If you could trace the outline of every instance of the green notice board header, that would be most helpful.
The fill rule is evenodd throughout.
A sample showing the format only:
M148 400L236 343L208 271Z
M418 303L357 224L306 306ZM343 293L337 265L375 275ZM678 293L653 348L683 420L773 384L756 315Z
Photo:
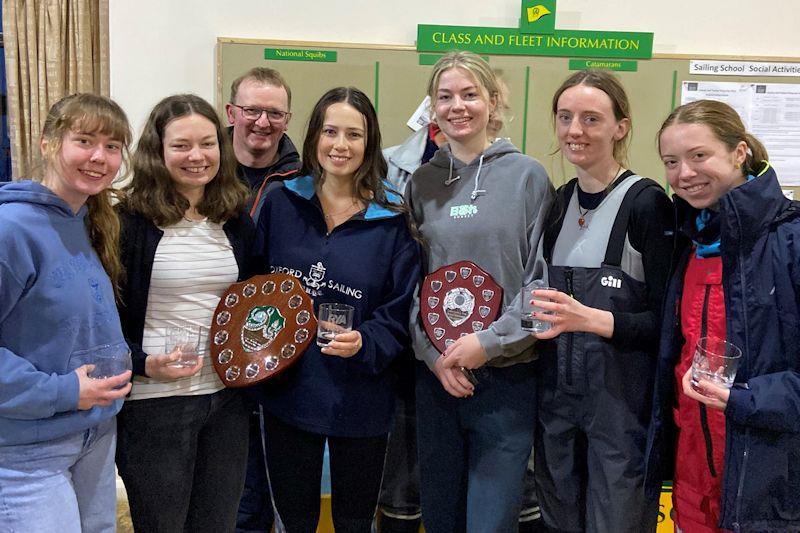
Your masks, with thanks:
M505 28L458 26L426 25L418 25L417 44L417 52L442 52L456 49L467 50L481 54L546 56L573 56L634 59L650 59L652 54L653 33L627 32L609 32L574 30L557 30L551 35L523 34L516 28Z
M304 49L294 49L264 48L264 59L273 60L311 61L320 62L337 62L337 51Z
M638 65L637 61L610 60L600 59L594 59L590 60L582 59L569 59L569 69L572 70L597 69L602 69L616 71L626 71L633 72L637 71Z

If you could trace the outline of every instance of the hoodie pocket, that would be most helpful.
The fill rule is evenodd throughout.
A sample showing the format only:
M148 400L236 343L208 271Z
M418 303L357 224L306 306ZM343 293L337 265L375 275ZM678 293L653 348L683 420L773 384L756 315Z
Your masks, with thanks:
M63 374L68 374L81 366L90 363L94 348L76 351L71 353L67 362L67 366L64 370Z

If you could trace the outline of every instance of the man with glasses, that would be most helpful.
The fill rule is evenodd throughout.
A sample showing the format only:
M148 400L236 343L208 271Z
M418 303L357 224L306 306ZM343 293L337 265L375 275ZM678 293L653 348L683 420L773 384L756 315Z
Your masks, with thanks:
M300 166L300 158L295 146L285 132L291 118L291 91L282 76L273 68L255 67L232 82L230 102L226 106L233 148L238 163L238 176L251 187L250 214L256 222L268 184L294 177ZM268 481L264 451L260 407L254 405L250 420L250 445L246 481L240 504L237 520L236 531L242 533L270 531L275 520ZM282 530L278 522L276 531Z
M231 98L225 109L231 128L233 148L239 165L238 171L241 179L249 184L252 190L250 214L256 221L267 183L293 177L300 167L300 158L295 146L285 132L291 118L291 91L282 76L274 69L257 66L236 79L231 86Z

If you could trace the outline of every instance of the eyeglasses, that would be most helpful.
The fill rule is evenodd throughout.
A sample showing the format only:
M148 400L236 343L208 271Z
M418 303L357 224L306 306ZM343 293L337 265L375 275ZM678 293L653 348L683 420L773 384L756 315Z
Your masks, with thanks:
M264 109L256 107L246 106L242 106L231 103L231 105L241 110L243 117L251 121L256 121L260 119L263 114L267 114L268 122L278 124L285 122L292 113L273 109Z

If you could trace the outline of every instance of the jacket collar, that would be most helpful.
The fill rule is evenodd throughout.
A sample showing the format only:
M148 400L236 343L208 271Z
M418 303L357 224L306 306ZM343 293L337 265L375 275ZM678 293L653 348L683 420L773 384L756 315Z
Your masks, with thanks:
M296 195L308 201L313 201L317 202L313 176L307 175L284 181L284 186L290 191ZM363 217L364 220L372 220L395 217L401 214L381 206L373 201L368 205ZM387 187L386 194L387 199L391 204L400 205L403 199L397 194L387 189L392 186L386 182L383 184Z
M274 163L264 167L266 174L271 174L299 168L300 159L299 154L293 142L285 132L279 140L277 157ZM233 126L228 126L226 130L232 143L233 141Z
M731 190L720 198L721 232L724 241L729 240L747 242L755 241L788 206L790 202L781 191L775 170L765 161L764 166L757 176L743 184ZM699 211L677 196L673 196L679 225L683 232L691 237L696 231L694 222Z
M300 160L299 154L294 144L287 134L285 132L279 141L278 158L276 162L273 166L275 171L284 170L287 165L292 164L293 168L298 168Z
M428 128L424 127L413 134L389 156L390 162L411 175L420 165L420 160L424 153L428 138Z

